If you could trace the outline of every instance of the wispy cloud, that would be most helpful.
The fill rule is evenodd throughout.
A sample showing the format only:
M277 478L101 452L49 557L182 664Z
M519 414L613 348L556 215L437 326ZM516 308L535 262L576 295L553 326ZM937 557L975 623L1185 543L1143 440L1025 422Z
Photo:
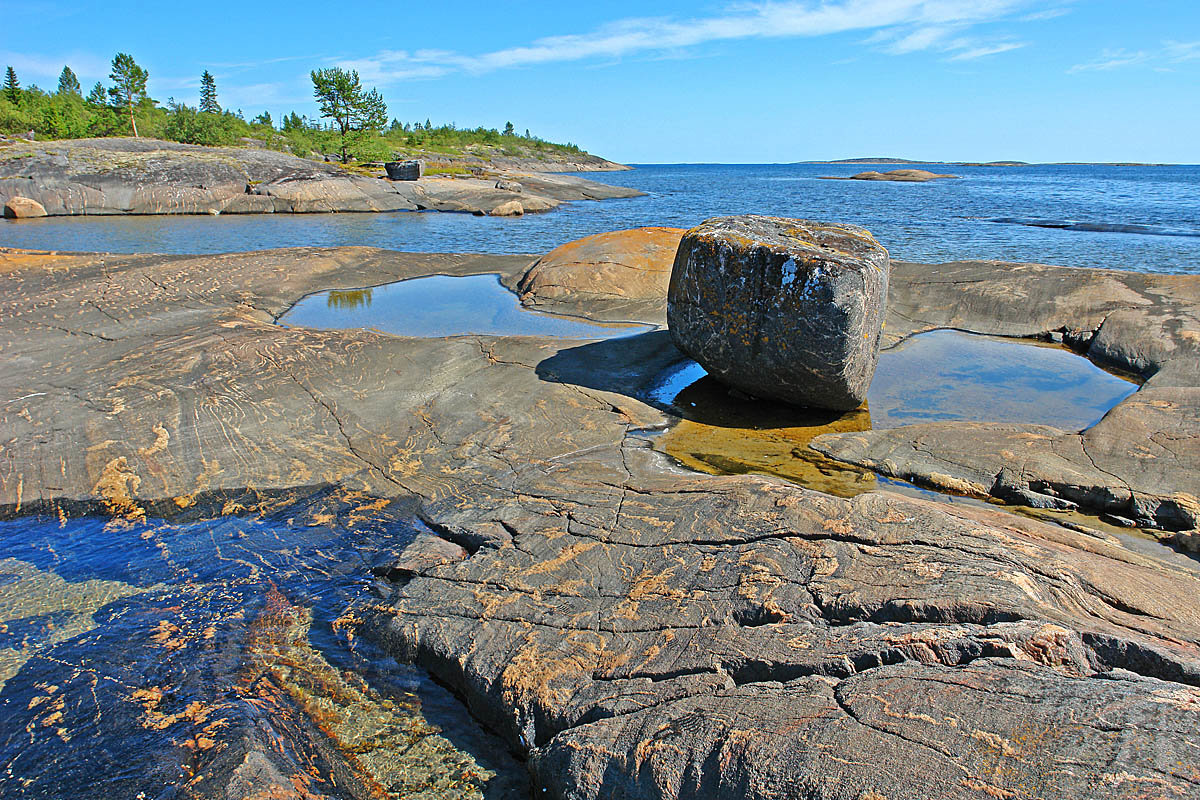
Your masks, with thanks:
M1149 66L1159 71L1169 71L1169 65L1200 59L1200 41L1183 42L1173 41L1165 41L1160 48L1153 50L1106 49L1094 60L1075 65L1068 69L1068 73L1076 73L1094 71L1104 71L1143 65Z
M1105 49L1098 58L1092 61L1074 65L1067 72L1076 73L1090 71L1106 71L1144 63L1150 59L1150 54L1145 51L1130 51L1123 49Z
M1165 44L1165 51L1167 59L1173 63L1178 63L1191 60L1200 59L1200 41L1183 42L1167 41Z
M51 82L55 83L64 66L70 66L75 73L83 78L92 79L106 77L110 69L110 62L93 55L79 51L55 54L32 54L9 51L0 51L0 64L13 67L25 85L39 81L45 84L43 88L53 89Z
M1053 8L1028 14L1022 17L1020 21L1032 22L1043 21L1057 18L1070 13L1072 9L1063 7L1064 8Z
M991 45L984 45L964 50L951 56L949 60L954 61L961 61L972 60L988 56L1011 51L1026 46L1026 43L1014 42L1005 42Z
M434 78L456 72L479 74L504 69L599 58L615 59L640 53L678 51L708 43L749 39L812 37L858 31L874 31L887 52L902 54L928 50L957 53L961 60L1013 50L1020 45L1009 42L976 41L961 34L973 26L1007 19L1035 4L1029 0L844 0L821 2L779 1L741 5L717 16L682 19L659 17L629 18L608 23L589 32L541 38L530 43L474 55L442 50L385 50L369 57L336 59L337 66L357 69L366 81L382 84L422 78Z

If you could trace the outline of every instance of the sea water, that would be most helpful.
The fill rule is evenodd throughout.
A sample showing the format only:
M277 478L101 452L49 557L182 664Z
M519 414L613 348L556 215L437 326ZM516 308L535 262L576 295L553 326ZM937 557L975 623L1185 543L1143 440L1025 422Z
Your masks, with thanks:
M992 259L1152 272L1200 273L1200 166L1051 165L1007 167L908 165L959 175L959 179L914 183L821 180L888 166L849 164L792 164L788 165L640 165L630 171L586 174L591 180L641 189L647 197L570 203L551 213L502 218L430 212L119 217L60 217L0 223L0 246L97 252L215 253L299 246L365 245L414 252L542 253L564 243L594 233L643 226L692 226L711 216L756 213L857 224L869 229L897 260L939 262L960 259Z

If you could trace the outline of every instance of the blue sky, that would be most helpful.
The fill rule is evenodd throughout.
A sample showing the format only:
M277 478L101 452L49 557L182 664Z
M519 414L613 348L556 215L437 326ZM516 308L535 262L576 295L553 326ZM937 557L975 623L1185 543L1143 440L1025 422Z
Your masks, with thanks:
M112 54L125 50L150 71L150 95L196 103L201 71L215 74L221 104L252 116L268 109L276 119L290 110L315 116L308 71L333 64L358 69L367 85L379 88L395 118L500 127L507 121L554 141L572 141L593 152L624 162L774 162L884 155L924 159L968 160L1200 162L1200 2L1193 0L819 0L563 3L390 2L258 4L215 1L193 4L11 0L1 10L0 64L12 64L23 82L53 89L63 63L72 66L86 87L106 77Z

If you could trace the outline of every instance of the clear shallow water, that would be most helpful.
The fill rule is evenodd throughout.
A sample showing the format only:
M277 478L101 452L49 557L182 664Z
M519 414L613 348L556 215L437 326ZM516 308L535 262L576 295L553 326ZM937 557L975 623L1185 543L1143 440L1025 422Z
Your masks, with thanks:
M1200 166L1131 167L1113 166L950 167L926 164L935 171L962 175L962 180L941 180L923 184L818 180L821 175L848 176L878 165L646 165L629 172L588 173L588 179L645 190L649 197L571 204L555 212L512 219L441 213L271 215L245 216L52 218L0 223L0 246L83 251L204 253L300 246L368 245L405 251L445 252L538 253L592 233L649 225L690 227L708 217L725 214L759 213L854 223L870 229L897 259L931 262L970 258L1021 261L1154 272L1200 273ZM1124 226L1133 232L1109 231Z
M881 429L937 421L1011 422L1049 425L1071 431L1083 430L1101 419L1106 412L1138 388L1135 383L1102 370L1083 357L1059 347L1037 345L941 329L912 337L896 347L882 352L867 396L865 428ZM705 370L691 360L673 370L651 389L651 398L664 406L691 402L685 393L690 386L708 378Z
M629 335L647 330L645 325L603 325L582 320L536 313L523 308L515 295L503 286L495 274L462 277L433 276L411 279L367 289L318 292L302 299L280 318L280 324L321 328L368 328L403 336L438 337L473 334L490 335L530 335L590 339Z
M397 664L370 645L358 629L361 604L373 602L370 568L382 554L406 544L423 530L405 514L369 499L318 493L261 517L227 516L205 522L113 521L88 517L66 520L35 517L0 522L0 798L175 797L168 787L186 784L199 793L228 748L232 757L244 737L271 730L281 750L295 749L305 764L305 782L316 791L346 797L346 763L334 763L304 736L319 724L318 740L352 756L350 773L378 782L390 797L527 799L528 779L500 742L481 731L458 701L417 668ZM215 771L217 782L243 759Z

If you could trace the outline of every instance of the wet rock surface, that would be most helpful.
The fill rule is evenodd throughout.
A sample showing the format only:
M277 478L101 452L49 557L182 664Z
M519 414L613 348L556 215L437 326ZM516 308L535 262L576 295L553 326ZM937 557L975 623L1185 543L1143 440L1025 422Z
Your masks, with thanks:
M880 331L887 298L889 255L864 228L801 220L748 215L711 219L683 235L671 275L667 301L668 326L677 345L720 381L755 396L808 407L849 410L863 403L877 362Z
M662 411L640 399L658 375L683 358L665 331L583 344L533 337L402 338L364 331L315 331L272 324L294 299L317 289L356 288L423 274L499 273L514 287L530 257L424 255L348 248L187 257L4 253L0 263L0 402L0 510L6 515L100 510L129 519L183 509L195 515L254 509L297 487L336 485L363 497L396 498L467 555L411 560L369 612L373 637L395 655L416 661L461 695L478 718L528 758L540 795L563 798L774 797L1200 797L1194 754L1200 745L1200 584L1196 572L1126 550L1118 541L983 508L948 505L877 491L842 500L769 477L696 475L670 467L641 434L668 421ZM1112 450L1158 434L1179 456L1162 455L1155 469L1180 484L1196 469L1185 446L1196 429L1185 413L1195 362L1186 360L1197 300L1195 279L973 263L899 266L893 276L887 337L944 325L1022 336L1066 327L1070 340L1158 366L1154 377L1117 411L1162 389L1179 405L1131 407ZM198 795L225 796L271 773L266 755L219 763L198 755ZM280 604L267 652L293 646L304 617Z
M638 196L640 192L565 175L519 176L525 187L520 193L497 188L495 180L430 178L392 182L349 172L333 164L320 163L273 151L199 146L147 139L101 139L9 144L0 149L0 203L19 196L41 203L48 215L367 212L428 210L488 213L519 198L525 211L546 211L568 201Z
M986 262L957 262L943 265L895 264L884 343L893 345L914 332L940 327L1008 336L1048 337L1055 333L1097 363L1142 376L1144 386L1085 431L1066 431L1047 426L977 423L941 423L818 438L812 445L827 455L910 480L1008 499L1017 493L1030 502L1062 503L1121 517L1143 526L1183 531L1200 527L1200 324L1200 280L1190 277Z

